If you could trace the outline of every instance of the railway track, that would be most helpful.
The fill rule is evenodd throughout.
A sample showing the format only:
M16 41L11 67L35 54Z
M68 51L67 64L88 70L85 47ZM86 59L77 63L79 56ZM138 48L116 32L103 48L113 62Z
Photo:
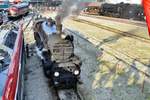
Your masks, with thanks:
M55 96L58 96L56 97L57 99L58 100L84 100L81 96L79 92L73 89L68 89L70 90L66 89L67 90L54 90L56 91L55 94L56 92Z
M150 70L148 66L148 65L145 64L138 60L136 60L139 65L140 66L133 66L131 61L135 60L135 58L129 55L123 53L117 50L116 50L108 45L106 43L105 46L102 46L106 49L104 49L106 53L114 57L120 61L121 61L129 66L130 66L139 72L142 73L146 76L150 78ZM69 34L71 34L80 39L82 39L93 45L98 49L101 47L96 47L98 46L91 42L91 40L92 40L96 41L100 43L101 41L97 39L96 39L93 37L89 37L81 36L80 34L69 29L65 29L65 32Z
M53 87L51 89L50 87L51 93L52 91L52 96L53 100L85 100L83 99L82 98L80 94L77 90L71 89L67 90L69 89L63 90L58 90ZM23 31L24 30L25 32L27 28L28 30L28 27L34 18L34 14L32 17L24 27ZM30 48L29 51L29 57L34 56L35 55L34 51L36 51L32 48ZM51 84L48 83L50 86L51 87Z
M150 39L144 37L134 34L128 32L122 31L121 30L110 27L109 27L105 25L98 24L93 22L81 19L76 19L72 18L72 20L83 23L94 26L98 28L99 28L115 33L121 35L121 36L133 38L139 41L147 43L150 43Z
M143 22L145 21L137 21L126 19L116 18L103 16L93 15L82 14L81 16L89 17L94 18L107 20L120 22L123 23L134 25L142 27L147 27L146 23Z
M50 91L48 92L52 92L52 100L84 100L84 98L83 98L78 90L72 89L59 90L53 87L52 84L49 83L51 83L49 79L46 83L47 84L48 84ZM30 47L29 50L30 59L29 60L35 59L36 58L37 59L36 53L38 52L36 51L34 46L32 47ZM35 61L34 60L35 64L41 61ZM40 66L38 65L33 65L36 66ZM43 90L41 91L45 91L47 90ZM35 58L32 57L33 55L34 57ZM42 67L41 69L43 69ZM28 100L27 98L26 100ZM44 98L43 100L45 100ZM43 73L43 70L42 71Z

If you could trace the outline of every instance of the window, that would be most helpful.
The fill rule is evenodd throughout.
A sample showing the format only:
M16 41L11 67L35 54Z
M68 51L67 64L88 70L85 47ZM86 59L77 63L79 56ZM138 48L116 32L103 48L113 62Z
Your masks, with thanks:
M17 36L17 34L15 32L11 31L10 32L7 36L5 40L4 45L12 49L14 48L15 43Z
M2 49L0 49L0 72L6 69L7 69L8 66L10 62L10 55L7 53L9 52L7 52Z

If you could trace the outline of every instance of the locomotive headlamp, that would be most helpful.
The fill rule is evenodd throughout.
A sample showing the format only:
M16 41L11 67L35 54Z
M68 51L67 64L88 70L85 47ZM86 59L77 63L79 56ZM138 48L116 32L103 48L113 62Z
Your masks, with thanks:
M66 35L65 34L61 34L61 38L64 39L66 38Z
M75 75L79 75L80 71L79 73L79 70L75 70L74 73Z
M54 75L56 77L60 76L59 75L59 72L55 72Z

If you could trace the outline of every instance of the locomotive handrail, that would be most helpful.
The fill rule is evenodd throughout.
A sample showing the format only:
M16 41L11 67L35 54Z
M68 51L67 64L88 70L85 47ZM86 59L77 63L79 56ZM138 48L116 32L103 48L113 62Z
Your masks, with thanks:
M19 69L20 65L21 53L23 42L22 27L22 23L19 28L19 32L15 43L14 51L12 55L10 64L8 70L9 68L7 78L3 94L2 99L3 100L15 100L16 95L17 91L17 87L19 75Z

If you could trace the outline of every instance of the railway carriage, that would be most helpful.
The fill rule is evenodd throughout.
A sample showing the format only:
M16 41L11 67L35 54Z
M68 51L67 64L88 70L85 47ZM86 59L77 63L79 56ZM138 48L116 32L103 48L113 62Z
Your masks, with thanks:
M19 28L15 26L9 30L1 30L0 33L0 100L23 100L24 82L24 74L25 56L24 47L23 36L21 27Z
M10 7L8 11L8 17L10 18L14 18L24 15L28 14L29 10L29 4L27 3L17 3L19 4L15 4Z
M1 12L0 15L0 25L3 24L3 16Z
M7 11L10 6L10 5L9 1L5 0L0 0L0 11Z

